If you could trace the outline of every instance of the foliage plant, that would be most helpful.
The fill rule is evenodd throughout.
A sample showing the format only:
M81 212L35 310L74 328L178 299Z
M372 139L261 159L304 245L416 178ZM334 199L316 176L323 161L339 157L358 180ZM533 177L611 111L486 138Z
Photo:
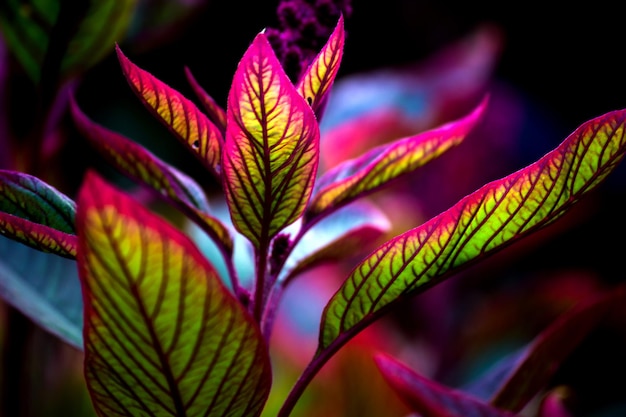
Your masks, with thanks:
M303 70L288 76L264 31L255 36L236 68L225 109L217 105L187 70L187 77L202 107L139 67L116 46L118 61L132 91L190 152L221 187L229 216L218 216L200 182L160 158L140 144L91 120L74 95L70 99L71 114L77 130L112 166L176 210L183 217L152 211L151 198L140 200L93 169L86 171L75 201L39 177L15 170L0 170L0 232L11 241L69 262L79 273L83 312L79 321L65 313L77 305L52 304L44 297L23 301L18 284L9 300L51 333L84 352L84 375L95 412L101 416L258 416L263 413L274 379L269 347L279 305L287 287L302 274L323 263L350 257L387 231L367 197L411 173L458 145L480 122L490 102L487 95L467 115L432 129L381 145L324 172L320 172L320 123L342 59L345 37L344 22L341 16L329 38ZM278 417L290 416L306 388L325 364L356 335L401 303L521 239L555 222L585 195L596 189L624 158L626 110L616 110L582 123L557 147L537 161L497 181L490 182L423 224L390 238L360 259L328 302L321 317L317 350L281 405ZM385 352L374 357L382 375L412 411L424 416L515 415L544 387L559 361L625 296L620 289L574 309L541 334L488 390L487 398L482 399L428 379ZM218 256L207 258L178 222L191 221L214 243ZM555 392L540 410L542 416L564 415ZM253 265L250 281L240 275L236 262ZM307 238L331 227L331 237L319 242Z

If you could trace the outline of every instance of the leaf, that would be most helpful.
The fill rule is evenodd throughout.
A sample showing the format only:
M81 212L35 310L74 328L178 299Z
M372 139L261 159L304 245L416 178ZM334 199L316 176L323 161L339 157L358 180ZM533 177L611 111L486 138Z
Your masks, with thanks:
M452 147L460 144L475 126L485 111L489 99L485 98L468 116L426 132L377 147L358 158L346 161L332 169L321 177L316 184L316 191L307 211L308 217L318 216L372 192L386 185L391 181L414 171L439 156Z
M210 120L212 121L222 134L224 134L226 129L226 113L206 91L199 84L188 67L185 67L185 74L187 79L196 95L200 100Z
M109 53L113 42L124 38L137 4L137 0L93 0L83 4L65 2L58 0L47 1L39 0L6 0L0 6L0 27L11 51L23 67L32 81L38 83L42 75L42 71L50 70L59 71L59 75L65 79L73 75L78 74L93 66ZM50 62L57 62L58 68L50 68L46 65Z
M625 287L621 286L600 297L581 303L560 317L538 336L528 348L525 355L516 365L507 378L503 380L498 390L491 399L491 404L499 408L518 412L538 393L540 389L546 386L560 365L579 344L598 324L611 308L624 303L626 295Z
M454 390L444 386L419 374L397 360L386 354L380 353L375 356L375 362L384 378L411 410L416 412L423 417L512 417L516 414L501 410L480 401L460 391Z
M318 353L332 345L332 351L382 314L397 301L416 294L436 284L453 273L555 221L583 196L595 188L614 170L624 157L625 143L624 128L626 109L608 113L584 123L556 148L534 163L500 180L489 183L460 201L451 208L418 227L408 231L387 242L357 266L326 306L322 320Z
M54 335L66 343L82 351L83 346L82 337L82 295L75 261L39 251L0 236L0 294L5 301L21 312L44 330Z
M271 382L271 371L268 353L259 330L246 311L229 292L210 265L187 236L107 183L96 174L88 170L79 194L77 220L79 240L79 273L85 297L85 376L94 406L99 414L108 416L153 415L258 416L267 398Z
M74 229L75 205L74 201L50 185L36 177L16 171L0 170L0 233L9 238L41 251L54 253L71 259L75 257L77 244Z
M326 217L306 232L298 242L287 259L279 280L289 281L296 276L316 266L325 262L346 260L371 248L373 242L390 230L391 226L388 219L378 208L371 204L364 201L354 203L343 208Z
M106 157L113 166L126 175L156 190L162 198L166 198L179 206L192 220L196 222L218 243L229 253L232 252L232 239L228 230L218 219L208 213L209 205L203 190L194 180L163 161L138 144L120 134L107 129L93 122L81 111L76 102L72 98L70 105L72 115L78 129L102 155Z
M282 229L300 217L309 199L316 174L319 155L319 130L312 110L297 92L284 72L264 34L259 33L244 55L237 68L229 95L227 109L227 128L223 161L223 183L234 226L257 247L264 245Z
M169 129L203 164L207 169L219 178L221 170L220 161L223 143L223 136L219 129L197 108L195 104L174 89L170 87L146 71L141 69L131 62L116 44L116 52L124 74L131 88L149 110L166 125Z
M307 69L301 78L297 86L297 89L300 95L305 98L320 120L321 114L328 94L338 71L342 56L345 42L344 20L341 16L334 30L326 44Z

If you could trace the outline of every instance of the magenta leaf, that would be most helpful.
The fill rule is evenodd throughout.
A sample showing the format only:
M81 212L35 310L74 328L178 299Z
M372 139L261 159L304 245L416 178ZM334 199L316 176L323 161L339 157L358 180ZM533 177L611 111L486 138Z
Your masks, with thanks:
M209 214L209 205L203 190L194 180L163 161L135 142L92 121L81 111L76 102L72 100L71 105L72 116L79 130L100 153L118 170L133 179L152 188L162 197L173 203L183 211L215 240L228 254L232 252L232 239L228 230L218 219Z
M297 87L299 94L307 100L319 120L321 118L328 94L336 77L343 54L345 39L344 20L342 15L329 39L321 51L316 57L303 75L298 83Z
M389 241L358 265L327 305L323 314L317 355L336 349L398 301L421 292L470 264L550 224L560 217L586 194L597 187L618 165L624 156L626 138L624 134L626 110L610 112L584 123L556 148L534 163L500 180L489 183L461 200L451 208L421 225Z
M264 34L257 35L238 65L228 98L227 115L227 128L223 161L223 183L234 226L257 248L268 245L270 240L281 230L298 219L302 214L310 196L317 170L319 145L319 129L311 108L298 93L284 72Z
M307 210L307 216L312 217L321 215L344 205L354 200L377 190L403 175L413 172L418 168L433 160L452 147L460 144L480 119L485 110L488 101L486 97L468 116L426 132L413 136L401 139L375 148L358 158L346 161L335 167L321 177L316 184L316 191Z
M375 356L375 362L384 378L409 408L423 417L512 417L516 414L501 410L478 400L460 391L446 387L419 374L397 360L386 354L380 353Z
M131 88L144 104L191 152L194 156L198 158L209 171L219 178L221 170L220 166L223 138L222 133L196 105L177 91L156 78L151 74L132 63L122 52L120 48L116 46L117 55L126 78Z
M271 369L268 352L258 327L246 310L222 283L215 270L188 237L169 223L106 182L89 170L80 189L78 200L77 225L79 240L78 264L84 297L84 317L85 377L94 407L100 416L150 415L258 417L269 394L271 383Z

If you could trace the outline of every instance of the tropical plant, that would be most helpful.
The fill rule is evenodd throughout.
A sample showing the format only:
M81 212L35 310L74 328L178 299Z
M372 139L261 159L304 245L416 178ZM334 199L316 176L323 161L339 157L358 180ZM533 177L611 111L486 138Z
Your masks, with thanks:
M322 172L320 165L320 126L344 51L344 19L340 17L326 43L294 81L287 75L264 31L255 36L236 68L225 109L206 93L187 68L187 77L202 107L133 63L118 46L114 49L131 90L201 164L210 178L194 179L136 142L88 118L75 94L70 97L71 115L78 131L113 167L152 194L137 193L133 185L123 189L92 168L86 172L75 200L36 176L14 170L0 170L0 228L7 246L15 241L62 261L55 266L77 270L79 281L70 273L60 275L69 281L27 283L5 274L6 299L50 332L84 352L84 376L97 415L258 416L265 412L274 377L270 347L278 310L286 290L297 278L323 264L357 256L361 257L323 309L316 351L277 410L278 417L289 416L316 375L347 343L395 307L495 253L557 221L584 196L597 188L624 158L626 109L609 112L580 125L556 148L532 164L496 181L490 182L425 223L388 238L389 220L366 198L410 174L462 142L480 122L491 100L487 94L468 114L437 127L383 144ZM624 291L620 288L571 310L538 337L532 345L497 369L497 378L466 388L464 394L428 379L391 356L381 353L374 358L384 378L405 402L408 410L424 416L513 415L541 390L566 354L623 301ZM555 391L539 410L542 416L565 415ZM201 230L215 248L203 252L188 232L191 227ZM224 196L212 201L202 184L219 183ZM371 241L384 240L370 252ZM45 279L45 271L37 271L36 278ZM80 298L74 292L80 283Z

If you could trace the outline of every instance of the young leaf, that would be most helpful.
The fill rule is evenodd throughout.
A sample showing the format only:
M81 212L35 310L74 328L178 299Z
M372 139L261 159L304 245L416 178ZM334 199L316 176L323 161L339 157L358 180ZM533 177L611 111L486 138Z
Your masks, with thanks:
M88 171L78 197L77 225L79 240L79 270L84 296L85 375L94 406L99 414L108 416L151 415L258 416L267 398L271 382L271 372L268 352L256 324L220 280L215 271L188 237L165 221L107 183L96 174Z
M199 100L200 100L210 120L212 121L222 134L225 134L226 128L226 113L206 91L199 84L188 67L185 67L185 74L187 79Z
M622 286L602 296L578 305L563 315L539 335L528 349L525 355L512 372L503 382L489 403L499 408L519 412L541 388L545 387L562 362L567 358L569 354L597 325L611 308L622 304L626 299L626 287Z
M531 165L502 179L488 184L461 200L451 208L425 223L389 241L359 264L326 306L321 324L318 354L327 349L331 352L382 314L384 310L399 300L417 294L474 261L484 257L555 221L584 195L596 187L614 170L624 157L626 137L624 129L626 109L608 113L584 123L556 148Z
M75 348L82 350L82 299L79 279L75 261L51 254L42 252L0 236L0 290L0 294L5 301L21 312L44 330L54 335Z
M76 254L76 237L74 231L75 202L53 187L36 177L16 171L0 170L0 233L7 237L39 250L52 253L69 258L74 258Z
M180 207L229 253L232 252L232 239L228 230L218 219L208 214L209 206L204 193L198 184L194 180L158 158L143 147L120 134L105 128L90 120L80 109L75 101L71 99L70 106L72 115L77 127L96 149L104 156L120 171L130 177L153 188L163 197L168 199Z
M375 356L375 362L384 378L410 409L418 413L423 417L512 417L516 414L501 410L475 399L461 391L454 390L441 385L419 374L397 360L386 354L380 353Z
M312 110L296 90L284 72L264 34L257 35L238 65L228 98L227 115L227 128L223 161L223 183L234 226L257 247L266 243L282 229L300 217L309 199L316 174L318 161L319 129Z
M174 89L170 87L146 71L141 69L131 62L116 44L117 55L125 76L131 88L149 110L165 124L170 130L204 165L207 169L219 178L221 170L220 161L223 143L223 137L221 131L197 108L195 104Z
M338 71L343 52L345 39L344 22L343 16L341 16L334 30L326 44L303 75L297 86L298 93L307 100L319 120L328 94Z
M489 99L485 98L468 116L429 131L374 148L360 157L343 163L335 167L321 177L316 184L316 190L313 198L307 210L307 216L312 217L327 212L374 191L405 174L412 172L434 159L452 147L460 144L478 122L486 108Z

